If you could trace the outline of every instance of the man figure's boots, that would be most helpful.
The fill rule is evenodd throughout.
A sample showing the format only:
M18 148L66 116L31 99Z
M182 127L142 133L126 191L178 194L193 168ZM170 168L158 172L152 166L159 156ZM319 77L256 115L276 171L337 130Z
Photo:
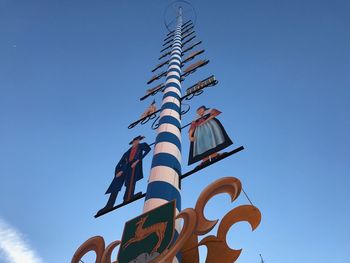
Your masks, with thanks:
M99 210L97 214L100 214L108 211L112 209L115 203L118 193L118 192L114 193L111 193L108 200L106 206Z

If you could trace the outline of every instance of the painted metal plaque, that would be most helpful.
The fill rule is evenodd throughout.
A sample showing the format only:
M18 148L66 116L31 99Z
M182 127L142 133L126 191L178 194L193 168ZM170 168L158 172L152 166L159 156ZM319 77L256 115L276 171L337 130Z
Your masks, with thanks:
M183 60L182 64L186 64L185 63L192 60L197 56L205 52L205 50L203 49L198 51L193 52L189 55Z
M189 27L191 28L187 28L187 29L182 31L182 33L183 35L194 29L194 26Z
M156 80L160 79L161 77L166 76L166 73L168 72L165 71L157 75L152 76L151 79L146 83L149 84Z
M187 76L196 71L196 69L197 69L204 66L209 63L209 60L200 60L196 62L187 67L183 72L182 76L186 77Z
M190 50L191 50L195 47L201 44L202 42L203 41L199 41L189 47L185 49L184 49L182 53L184 54Z
M191 42L195 37L196 39L196 35L195 35L191 37L187 40L182 43L182 47L184 47L187 43Z
M165 57L171 54L171 51L170 51L168 52L167 52L161 55L158 59L159 60L160 60Z
M157 257L161 254L168 248L172 241L174 233L175 221L175 200L147 212L127 222L126 222L123 233L122 241L118 256L118 263L141 263L149 262Z
M190 87L186 89L186 95L188 95L196 92L203 89L204 88L212 85L216 85L217 83L217 81L214 76L211 76L207 78Z
M146 95L154 95L164 88L164 84L163 83L156 86L157 87L151 88L146 90Z
M191 31L190 33L185 34L182 36L182 40L183 40L195 33L195 31Z

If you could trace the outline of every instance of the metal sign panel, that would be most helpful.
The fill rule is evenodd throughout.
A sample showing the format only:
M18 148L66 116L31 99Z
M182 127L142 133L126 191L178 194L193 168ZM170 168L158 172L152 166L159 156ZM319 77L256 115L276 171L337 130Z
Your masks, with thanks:
M196 46L200 45L202 42L203 41L199 41L189 47L185 49L184 49L182 53L184 54L190 50L191 50Z
M187 76L195 71L199 68L204 66L209 63L209 60L200 60L192 64L184 70L182 76L186 77Z
M186 63L192 60L197 56L205 52L204 48L203 50L201 50L193 52L189 55L183 60L182 64Z
M183 36L182 35L182 40L183 40L188 37L195 33L195 31L191 31L193 32L188 33Z
M165 71L157 75L152 76L151 79L146 83L149 84L156 80L160 79L161 77L166 76L166 73L168 72Z
M196 36L195 34L194 36L193 36L187 40L182 43L182 47L183 47L188 43L193 40Z
M118 256L118 263L135 263L148 262L156 258L168 248L172 241L174 233L175 217L175 200L174 200L139 216L125 223L125 225L121 245Z
M218 82L217 81L214 76L212 76L208 78L203 80L192 86L186 89L186 95L193 93L202 89L209 86L214 85Z

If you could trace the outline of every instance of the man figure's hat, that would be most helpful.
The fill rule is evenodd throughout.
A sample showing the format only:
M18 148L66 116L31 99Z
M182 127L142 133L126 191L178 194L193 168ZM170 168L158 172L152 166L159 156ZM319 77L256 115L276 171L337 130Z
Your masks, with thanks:
M203 106L198 107L196 111L200 110L201 109L207 110L210 109L205 106L206 105L201 105Z
M146 137L144 136L138 135L140 136L135 137L129 144L131 145L135 140L142 140Z

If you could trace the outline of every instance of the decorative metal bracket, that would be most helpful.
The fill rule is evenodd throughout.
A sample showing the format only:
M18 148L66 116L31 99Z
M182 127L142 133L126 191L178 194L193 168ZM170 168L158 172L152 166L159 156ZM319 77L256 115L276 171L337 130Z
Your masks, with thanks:
M148 84L152 83L152 82L161 78L165 76L166 76L167 72L165 71L157 75L152 76L151 79L146 83Z
M184 42L182 43L182 47L184 47L184 46L195 38L196 38L196 35L193 36Z
M175 34L172 34L168 36L162 41L166 41L173 37L174 37Z
M184 24L183 22L182 29L182 30L189 26L190 24L193 25L193 24L192 20L190 20L186 21ZM171 30L171 31L168 32L170 33L167 33L167 36L170 36L175 34L175 30Z
M181 116L184 115L189 112L191 107L190 106L189 104L182 103L181 106ZM159 125L160 126L158 121L159 121L160 116L157 116L157 117L154 121L151 126L152 129L154 130L158 129Z
M181 98L181 100L191 100L194 96L198 96L203 93L205 88L214 86L218 84L218 82L215 78L214 75L211 76L197 83L186 89L186 95ZM164 91L165 87L166 86L162 83L153 88L147 90L147 94L140 98L141 101L144 100L150 96L154 96L158 93Z
M201 44L202 42L203 41L199 41L197 42L191 46L183 50L182 54L184 54L189 51L193 49L195 47Z
M196 91L186 96L185 97L186 100L190 100L196 96L198 96L202 94L203 92L204 94L204 90L202 89L197 91Z
M169 34L168 32L166 36L171 37L175 35L175 30L170 31Z
M158 116L153 122L151 126L152 129L154 130L158 129L159 125L160 126L158 121L159 121L160 116Z
M202 50L196 51L192 53L182 61L182 65L180 66L182 66L188 62L191 61L197 56L205 52L205 51L203 48Z
M193 22L190 20L188 21L182 25L182 30L184 30L188 27L193 25Z
M205 88L214 86L218 84L218 81L216 80L214 75L211 76L197 83L186 89L186 95L181 98L181 101L186 100L191 100L193 97L201 95L204 91ZM159 120L159 116L153 116L158 114L161 111L159 110L141 119L130 124L128 128L131 129L138 125L139 123L144 124L153 119L155 119L154 120L151 126L152 129L156 130L159 126L157 122ZM155 95L159 92L163 91L165 88L164 84L161 84L147 91L149 92L139 100L143 100L150 96L154 96ZM185 114L190 110L190 106L186 104L182 103L182 106L186 105L186 110L182 110L181 115ZM185 125L183 128L186 127Z
M168 46L164 48L160 51L161 53L172 47L172 44L168 45Z
M172 42L173 40L174 39L170 39L161 45L163 46L163 47Z
M186 89L186 95L181 98L181 100L187 99L185 100L191 100L194 96L198 96L202 94L203 93L205 88L214 86L218 84L218 81L216 80L214 75L211 76Z
M196 35L195 35L191 37L182 43L182 47L184 47L187 43L191 42L195 37L196 39ZM159 60L160 60L165 57L166 57L171 54L171 51L169 51L161 55L158 59ZM196 32L194 31L192 31L192 32L183 37L182 39L184 39L191 35L192 35L193 32ZM185 53L185 51L187 51L190 49L184 49L186 50L182 52ZM165 50L169 48L169 47L166 48L162 50ZM165 44L168 44L172 41L169 42ZM191 50L194 46L190 48Z
M244 150L244 147L242 146L239 147L230 151L226 153L224 153L220 156L214 160L213 160L207 164L204 164L193 169L185 173L180 176L181 181L191 175L209 166L213 165L213 164L222 160L226 158L243 150Z
M141 101L147 98L147 97L156 95L159 92L163 92L165 88L164 84L162 84L164 83L160 84L153 88L147 90L146 96L145 94L144 96L140 98Z
M191 108L189 104L181 103L181 115L183 115L187 114L190 110Z
M183 40L195 33L195 31L190 31L192 32L185 34L183 37L182 35L182 40Z
M165 57L171 54L171 51L168 52L163 54L157 59L160 60Z
M120 203L122 204L119 204L108 210L103 211L103 212L98 213L93 217L97 218L108 213L125 206L129 204L145 197L146 195L146 193L144 193L140 195L135 195L133 198L126 202Z
M181 38L184 39L195 32L195 31L190 32L192 33L188 33L189 31L194 29L194 26L192 26L188 28L182 32L183 37ZM173 41L173 39L174 35L170 35L172 36L169 36L166 38L164 40L165 43L162 44L162 46L165 46Z
M151 72L153 72L162 67L165 65L167 65L169 62L169 60L166 60L166 61L159 63L154 69L153 68Z
M142 125L146 124L148 122L153 119L157 117L157 114L162 110L160 109L156 111L151 114L148 115L143 118L140 119L134 122L128 126L128 129L131 129L138 125L140 123Z
M194 29L194 28L193 24L192 26L186 29L182 32L182 36L183 35L189 32L189 31Z

